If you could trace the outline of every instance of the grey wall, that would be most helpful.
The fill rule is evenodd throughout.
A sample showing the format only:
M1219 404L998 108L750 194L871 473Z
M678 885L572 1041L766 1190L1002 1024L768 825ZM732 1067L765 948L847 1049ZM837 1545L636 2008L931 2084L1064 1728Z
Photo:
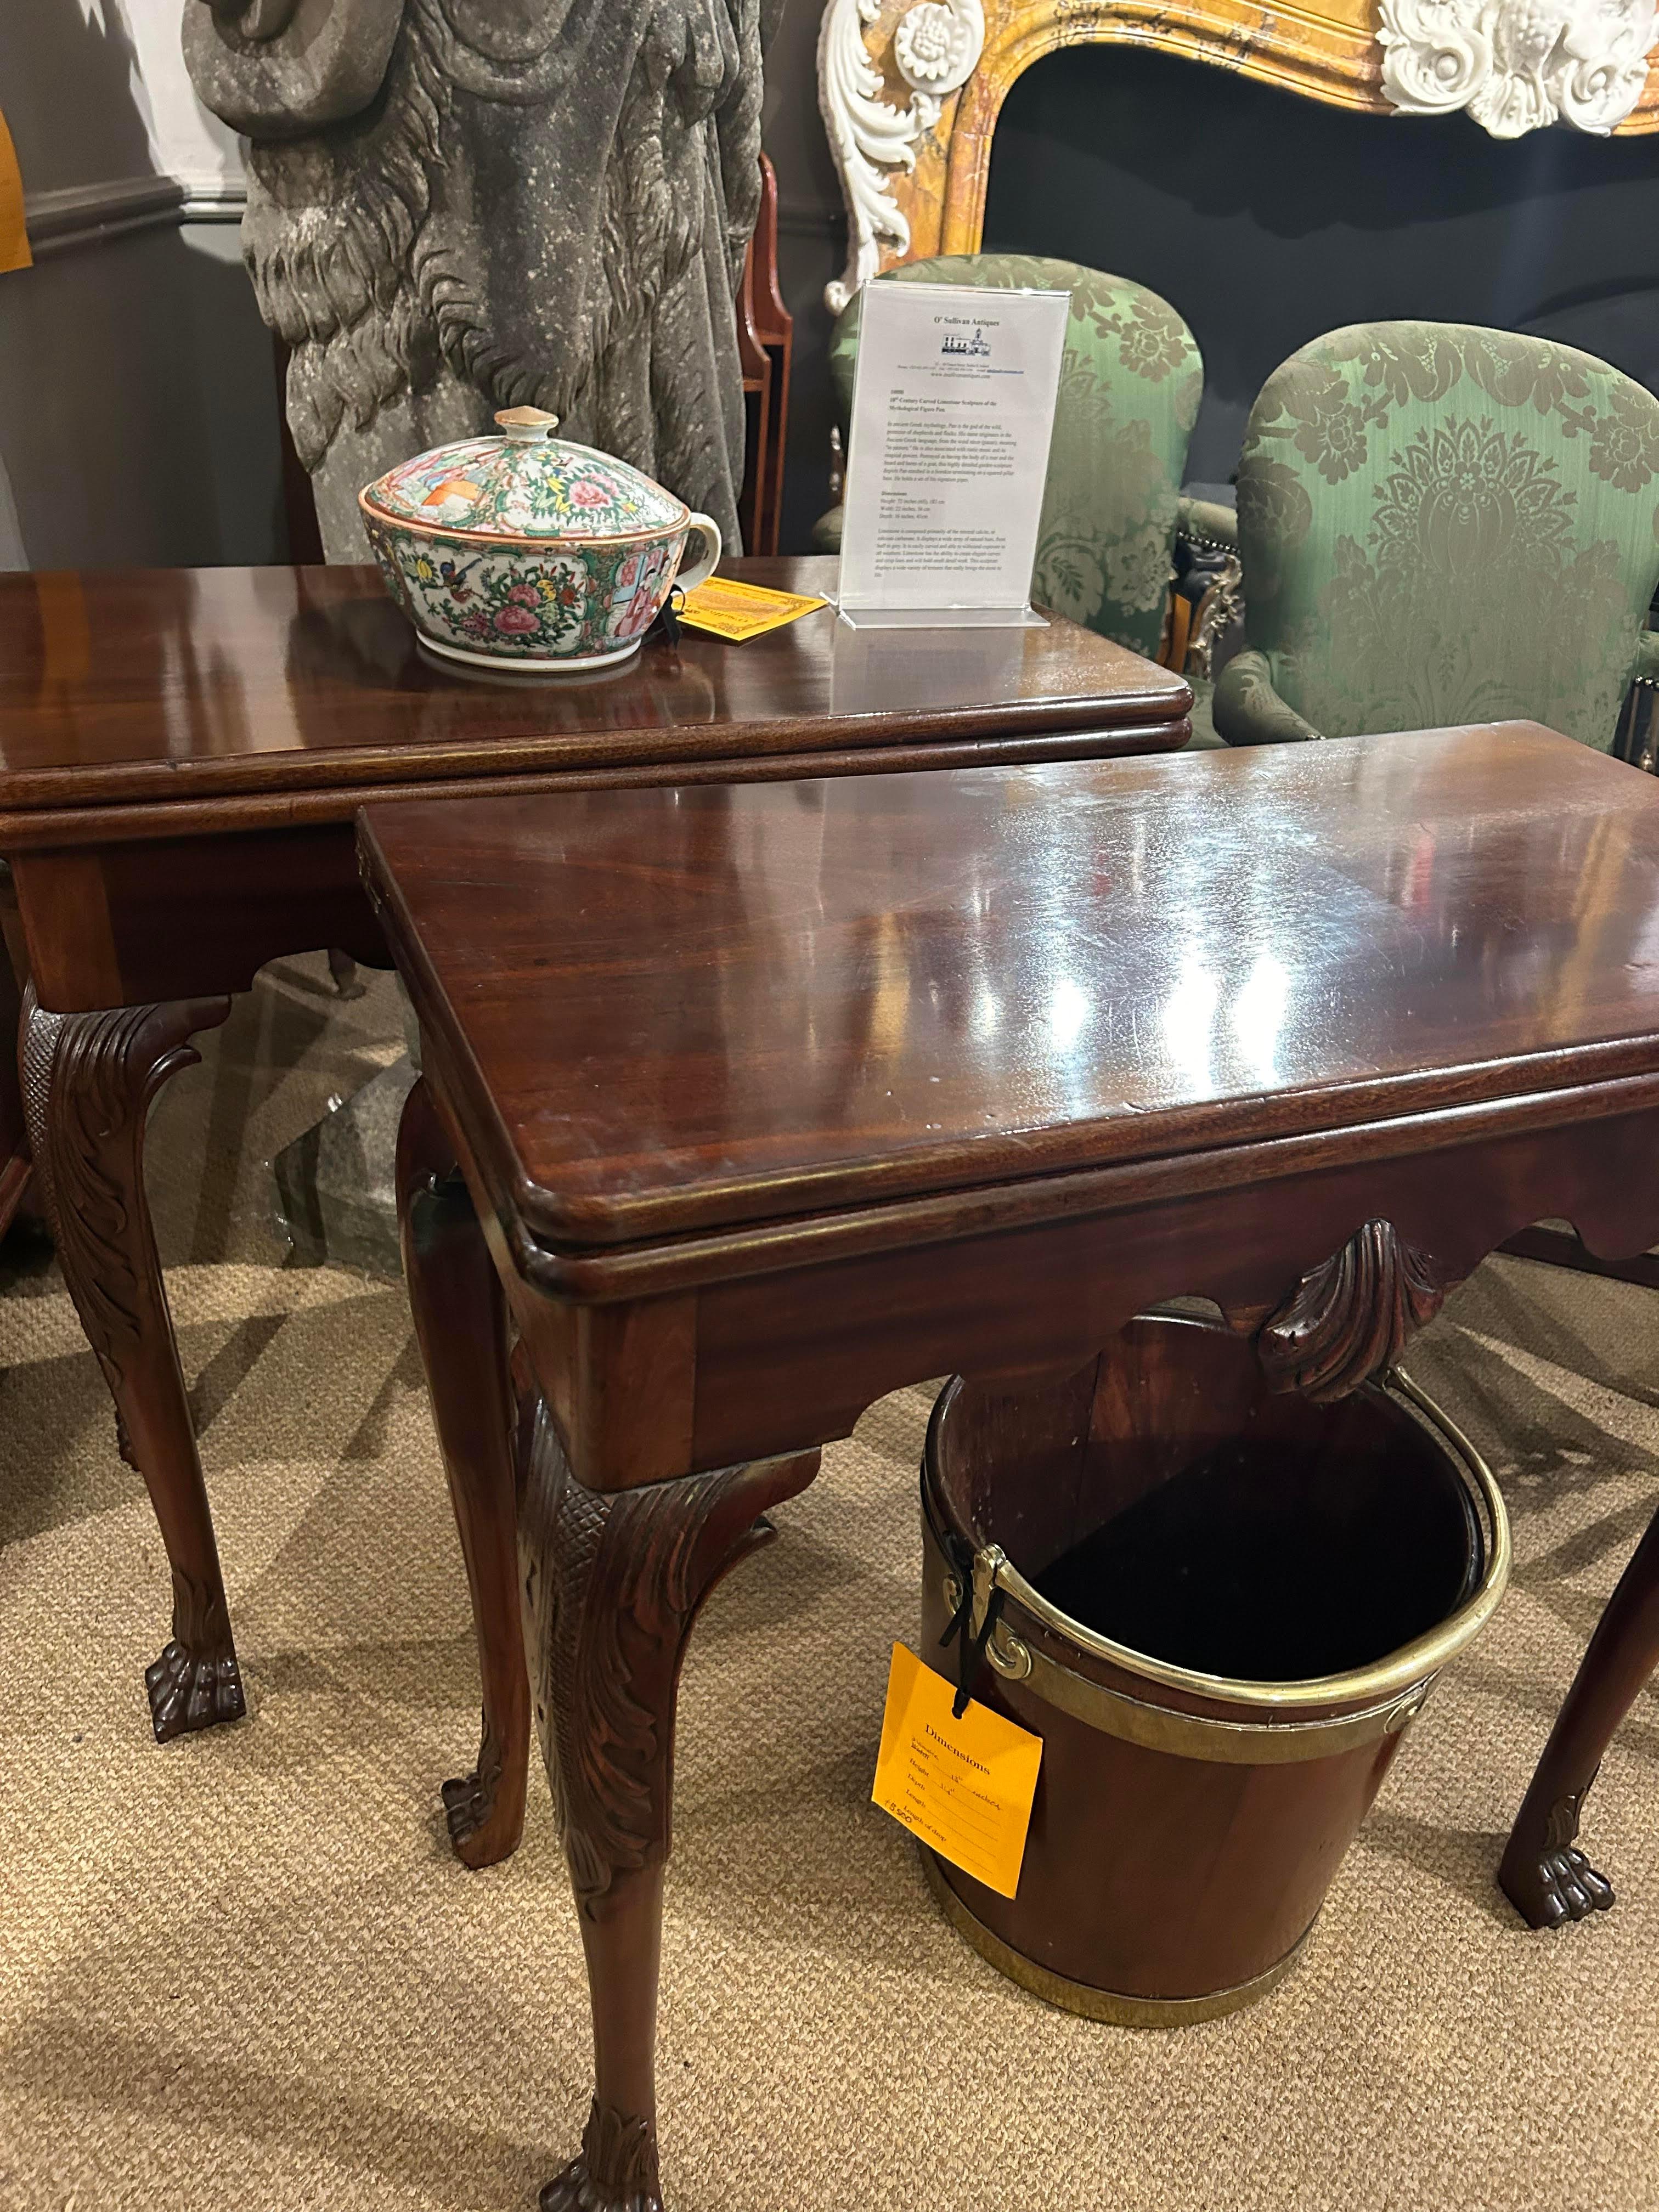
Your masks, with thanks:
M0 276L0 460L15 520L9 566L39 568L262 562L284 558L275 371L270 339L255 312L234 226L169 223L46 255L34 269Z
M1659 390L1659 136L1601 141L1561 127L1501 145L1463 116L1431 119L1358 116L1191 61L1123 47L1076 46L1044 58L1012 87L994 142L985 237L987 247L1058 254L1145 282L1178 307L1194 328L1206 362L1206 392L1188 473L1201 482L1231 476L1250 402L1272 368L1308 338L1347 322L1400 315L1481 322L1556 336L1598 354ZM769 68L767 144L779 173L784 287L798 323L785 542L799 550L825 500L829 408L822 286L841 270L844 246L839 190L815 103L818 0L789 0Z
M144 33L143 58L115 0L85 14L81 0L6 0L0 7L0 92L21 168L35 267L0 276L0 566L41 567L267 562L284 556L274 357L239 260L234 143L187 106L173 71L179 0L126 0Z

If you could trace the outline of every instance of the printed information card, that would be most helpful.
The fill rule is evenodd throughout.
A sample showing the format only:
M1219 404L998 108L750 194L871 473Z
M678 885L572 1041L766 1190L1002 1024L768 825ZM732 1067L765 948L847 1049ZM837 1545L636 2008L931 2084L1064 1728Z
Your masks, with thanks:
M864 289L846 480L838 607L855 625L1037 623L1029 605L1069 301L1066 293L975 289L921 283L870 283Z

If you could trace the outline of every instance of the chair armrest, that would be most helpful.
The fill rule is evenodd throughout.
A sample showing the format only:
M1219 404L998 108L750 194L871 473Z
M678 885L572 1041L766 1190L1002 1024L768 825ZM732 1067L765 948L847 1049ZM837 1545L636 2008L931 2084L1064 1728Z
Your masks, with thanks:
M1248 648L1230 660L1217 680L1213 701L1213 720L1216 731L1229 745L1316 741L1323 736L1280 697L1273 684L1266 655L1256 650Z
M1182 494L1177 500L1176 535L1195 545L1213 545L1236 553L1238 547L1236 512L1227 506Z
M1631 681L1659 684L1659 630L1644 629L1639 635L1637 652L1631 672Z
M812 526L811 538L814 550L825 553L838 553L841 549L844 509L841 504L836 504L820 516Z
M1192 568L1173 588L1193 600L1184 672L1210 679L1218 675L1218 652L1222 666L1242 648L1245 615L1240 562L1236 554L1218 551L1213 556L1219 565L1213 568Z

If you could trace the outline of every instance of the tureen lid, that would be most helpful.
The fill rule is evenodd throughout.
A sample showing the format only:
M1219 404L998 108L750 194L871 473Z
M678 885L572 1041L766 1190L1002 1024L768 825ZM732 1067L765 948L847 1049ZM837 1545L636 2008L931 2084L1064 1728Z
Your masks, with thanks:
M365 503L394 518L440 530L538 540L622 538L659 532L685 522L688 511L682 502L634 467L593 448L552 437L557 417L532 407L517 407L495 415L502 434L445 445L400 465L366 488Z

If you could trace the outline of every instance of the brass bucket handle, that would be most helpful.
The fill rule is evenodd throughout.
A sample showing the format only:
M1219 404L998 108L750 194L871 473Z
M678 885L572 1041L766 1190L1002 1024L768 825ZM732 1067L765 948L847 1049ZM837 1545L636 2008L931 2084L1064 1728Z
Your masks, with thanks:
M972 1626L976 1633L996 1588L1043 1627L1132 1676L1216 1704L1266 1709L1286 1719L1247 1723L1151 1706L1075 1673L1017 1636L1005 1618L998 1622L986 1650L993 1666L1009 1680L1030 1680L1033 1692L1108 1733L1193 1756L1243 1763L1273 1763L1322 1756L1401 1729L1419 1709L1434 1676L1472 1640L1494 1613L1509 1580L1513 1556L1509 1522L1501 1494L1482 1456L1437 1405L1397 1368L1380 1385L1446 1445L1480 1495L1491 1530L1485 1570L1476 1589L1447 1620L1380 1662L1336 1675L1264 1683L1218 1676L1156 1659L1086 1628L1050 1604L994 1544L980 1548L974 1559ZM1358 1705L1361 1710L1301 1720L1288 1717L1301 1711L1334 1705Z

